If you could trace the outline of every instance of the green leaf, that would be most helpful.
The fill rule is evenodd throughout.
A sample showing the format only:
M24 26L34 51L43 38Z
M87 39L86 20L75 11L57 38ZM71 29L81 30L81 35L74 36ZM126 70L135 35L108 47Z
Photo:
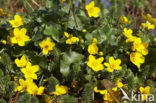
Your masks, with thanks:
M47 26L45 30L44 29L44 34L47 35L51 36L55 41L59 42L59 35L60 33L58 29L52 26Z
M26 93L24 93L20 95L18 99L18 102L16 103L30 103L31 99L31 95Z
M83 55L76 52L70 52L68 53L64 53L60 62L60 72L61 72L63 76L67 77L70 72L70 67L72 63L76 63L82 60L84 56Z
M0 99L0 103L5 103L7 102L3 99Z
M0 64L1 62L5 68L3 70L8 73L11 73L9 72L14 73L13 67L13 63L10 57L7 53L1 53L0 56L3 58L0 60Z
M53 76L51 76L48 81L48 91L51 92L55 91L55 88L56 84L59 84L59 81Z
M61 102L64 103L77 103L77 101L75 97L68 95L66 95L62 97Z
M34 103L39 103L39 101L37 97L35 96L34 95L31 99L31 102Z
M51 8L52 6L52 1L48 0L46 0L45 4L46 3L45 7L46 6L47 8Z
M82 93L82 95L83 99L87 102L85 103L89 103L93 101L93 97L92 97L94 92L93 87L93 85L88 83L88 85L87 83Z

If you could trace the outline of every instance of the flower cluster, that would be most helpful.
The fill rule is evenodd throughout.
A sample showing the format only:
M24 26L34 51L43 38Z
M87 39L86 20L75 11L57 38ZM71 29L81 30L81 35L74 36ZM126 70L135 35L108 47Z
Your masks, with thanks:
M22 56L21 59L15 59L15 62L17 66L18 67L22 68L21 71L24 75L25 79L26 80L22 79L19 79L19 83L16 83L17 87L16 85L15 91L17 91L22 92L26 89L29 94L36 95L42 95L44 91L44 87L42 86L39 87L32 81L37 79L37 75L36 72L39 71L39 66L37 65L33 65L32 67L32 65L28 59L24 56Z
M11 20L9 21L13 28L14 28L13 31L11 29L11 33L8 37L8 40L9 44L14 45L14 44L18 44L19 46L23 46L26 44L24 43L30 40L30 39L28 35L26 35L27 31L27 29L25 28L18 29L20 28L17 28L23 25L23 17L18 16L20 15L15 15L14 18L14 20Z
M124 28L123 32L123 36L124 34L126 38L127 36L126 42L128 43L132 43L133 45L131 48L133 52L130 54L130 58L131 62L137 66L139 69L140 67L140 66L143 62L144 64L144 55L147 55L148 53L148 48L147 50L148 44L142 42L141 38L136 36L134 36L132 35L133 31L134 30L130 29Z
M114 57L110 57L109 59L109 63L106 63L102 64L103 60L104 62L104 57L100 57L96 59L96 57L94 56L92 56L98 54L98 46L96 45L97 41L97 39L95 38L93 38L93 43L88 46L88 53L91 55L89 55L87 64L89 68L90 67L93 71L97 72L100 71L104 69L104 64L107 68L108 72L113 72L115 70L120 70L123 68L119 65L121 64L121 60L119 59L115 60ZM103 56L103 52L102 55L100 56ZM101 53L100 51L99 55Z
M149 14L146 15L146 16L142 14L142 17L150 23L154 25L155 27L156 25L156 18L154 18Z

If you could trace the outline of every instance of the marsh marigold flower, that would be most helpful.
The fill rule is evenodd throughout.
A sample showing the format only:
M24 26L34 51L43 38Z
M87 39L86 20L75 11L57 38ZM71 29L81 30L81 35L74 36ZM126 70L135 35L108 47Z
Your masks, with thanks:
M114 57L110 57L109 59L109 63L104 63L104 65L108 68L106 69L110 72L113 72L115 70L121 70L123 68L119 65L121 64L121 60L119 59L115 60Z
M29 94L36 95L42 95L44 91L44 87L42 86L38 87L34 82L30 82L27 84L27 88L26 89Z
M32 67L32 65L29 61L24 69L23 67L21 70L21 71L24 75L25 78L37 79L37 75L35 74L38 70L39 72L39 66L37 65L33 65Z
M149 14L146 15L142 14L141 14L144 19L150 22L152 21L152 16Z
M156 26L156 18L153 18L152 21L153 25Z
M15 91L18 91L23 92L24 90L25 89L26 89L28 83L32 81L32 79L22 80L24 79L19 79L19 84L15 89Z
M85 29L82 30L83 34L84 33L88 31Z
M88 67L89 67L93 70L97 72L104 69L104 65L101 63L105 60L104 59L103 57L100 57L96 59L95 56L91 55L89 55L88 62L87 63Z
M20 15L15 15L14 18L14 20L11 20L9 21L12 26L12 27L16 28L23 25L23 17L20 17Z
M43 50L43 54L47 55L49 51L52 51L55 45L55 43L50 41L52 40L48 37L47 39L39 43L40 46Z
M53 94L58 95L63 95L67 93L68 92L68 88L66 86L62 86L58 84L55 86L55 92L54 90Z
M121 80L122 79L118 78L115 84L116 87L112 88L113 91L117 91L119 89L117 88L121 88L125 85L121 82Z
M25 56L22 56L21 59L16 58L15 60L15 64L16 62L17 67L25 67L26 65L29 61Z
M124 28L123 33L127 38L132 37L133 30L131 29Z
M44 87L42 86L38 87L33 81L33 79L29 78L25 80L21 79L19 79L19 85L15 88L15 92L16 91L24 92L22 91L27 90L28 93L34 95L42 95L44 91Z
M52 102L55 98L52 96L47 96L49 97L45 98L45 103L52 103Z
M69 39L66 40L66 44L70 44L75 43L79 41L79 38L76 37L71 34L69 34L66 32L64 32L64 35Z
M94 37L92 41L93 43L88 46L88 53L92 55L98 54L98 48L96 44L97 43L97 39L95 38Z
M7 41L5 40L0 41L5 45L7 44Z
M156 27L154 25L147 21L145 22L147 23L142 23L141 26L147 30L150 31L154 29Z
M93 43L89 45L88 48L88 53L93 55L98 54L98 48L96 44L97 43Z
M137 52L132 52L130 55L130 59L133 64L135 64L139 69L140 67L140 66L143 62L144 64L144 57L141 53Z
M20 46L24 46L25 44L25 42L29 41L29 36L26 35L27 30L24 28L20 29L16 28L13 30L13 36L10 36L10 39L11 43L16 44L16 43Z
M135 41L133 43L132 50L135 51L135 50L139 52L143 55L147 55L148 53L148 48L147 50L148 44L144 43L142 43L141 38L139 38L135 39Z
M62 0L63 3L67 2L65 1L67 0Z
M88 13L89 17L93 17L97 18L99 16L98 13L100 12L100 8L96 7L95 8L95 3L96 2L92 1L87 5L85 7Z
M0 9L0 17L4 17L2 16L6 17L4 16L9 16L1 7Z
M139 89L142 96L143 94L142 99L142 100L146 100L147 96L151 95L150 94L150 88L151 90L150 86L146 86L144 89L144 87L140 87Z
M122 23L126 24L130 24L128 23L132 22L128 20L127 17L124 16L119 19L123 22Z

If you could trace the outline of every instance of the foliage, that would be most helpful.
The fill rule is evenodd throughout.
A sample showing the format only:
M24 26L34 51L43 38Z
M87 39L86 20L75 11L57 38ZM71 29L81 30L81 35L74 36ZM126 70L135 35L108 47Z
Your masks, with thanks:
M0 95L0 102L5 103L5 102L18 103L40 103L44 102L49 103L53 102L62 103L78 103L76 102L85 103L94 102L95 100L121 102L123 92L130 96L132 91L138 92L140 87L150 86L151 92L155 91L154 82L153 80L156 76L155 60L156 56L155 53L156 43L154 39L156 35L153 35L153 26L156 26L155 19L151 17L150 19L144 18L149 23L144 23L143 27L136 28L134 25L134 20L130 17L124 17L123 12L124 8L120 7L125 3L120 0L117 3L116 0L110 0L111 6L104 7L101 0L94 1L95 4L86 4L86 0L79 0L79 6L75 6L75 0L69 0L65 1L59 0L45 0L45 7L41 7L37 10L33 10L32 12L25 15L16 13L15 16L8 16L4 15L0 16ZM136 0L139 8L143 7L142 0L141 4ZM18 15L20 19L20 21L14 18ZM150 28L150 29L145 28L145 25ZM21 59L24 55L25 59ZM96 86L98 90L94 90Z

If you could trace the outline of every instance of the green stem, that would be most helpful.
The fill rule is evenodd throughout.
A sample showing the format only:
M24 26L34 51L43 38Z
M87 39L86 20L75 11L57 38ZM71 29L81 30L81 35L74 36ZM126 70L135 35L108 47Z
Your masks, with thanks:
M74 3L72 9L74 20L77 28L78 26L79 28L78 20L77 22L77 17L75 12L75 8Z
M28 6L32 9L33 12L34 10L30 4L27 0L24 0Z

